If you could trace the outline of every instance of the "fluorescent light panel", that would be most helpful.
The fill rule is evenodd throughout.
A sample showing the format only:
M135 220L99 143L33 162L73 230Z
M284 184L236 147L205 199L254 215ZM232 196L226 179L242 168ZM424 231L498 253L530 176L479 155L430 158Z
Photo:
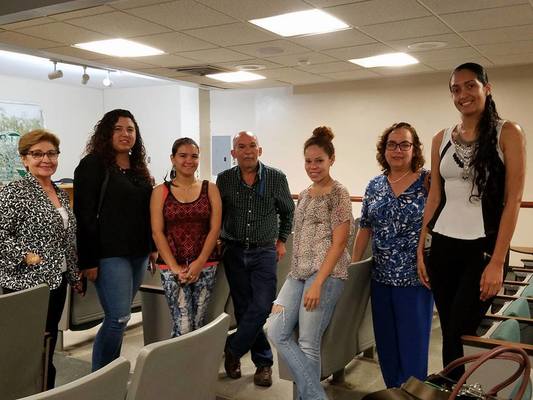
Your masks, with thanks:
M289 13L271 17L251 20L249 22L277 34L285 37L310 34L318 34L336 31L349 28L347 24L321 10L315 9Z
M257 80L266 79L264 76L257 74L245 71L239 71L235 72L229 72L225 73L209 74L205 76L212 79L213 79L231 83L232 82L239 82L252 81Z
M132 41L123 39L112 39L106 40L74 44L74 47L94 52L117 57L138 57L158 55L164 54L164 52L158 49Z
M397 67L415 64L420 63L417 59L405 53L390 53L369 57L356 59L352 59L348 60L348 61L366 68L381 67Z

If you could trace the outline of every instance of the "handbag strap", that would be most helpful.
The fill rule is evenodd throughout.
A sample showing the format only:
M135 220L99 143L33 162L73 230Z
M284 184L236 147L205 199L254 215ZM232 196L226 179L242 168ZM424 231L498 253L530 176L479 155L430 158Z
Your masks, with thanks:
M519 390L517 392L515 399L521 400L526 390L529 380L531 369L530 361L528 355L521 347L498 346L490 351L476 354L460 358L456 361L460 362L456 366L469 362L474 362L460 378L448 399L452 400L456 399L462 387L473 372L490 359L505 359L517 362L520 368L510 377L490 390L488 394L494 395L500 390L516 380L521 374L523 377Z

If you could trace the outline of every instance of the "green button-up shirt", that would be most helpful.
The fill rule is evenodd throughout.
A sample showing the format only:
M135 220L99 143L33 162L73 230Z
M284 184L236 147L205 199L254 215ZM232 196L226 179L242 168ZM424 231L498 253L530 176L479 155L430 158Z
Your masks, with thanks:
M228 240L239 241L243 243L264 243L278 239L285 242L291 233L294 209L294 202L291 197L286 176L280 171L259 162L257 177L253 185L249 186L242 179L240 168L236 166L219 174L217 178L217 185L221 194L223 210L221 238Z

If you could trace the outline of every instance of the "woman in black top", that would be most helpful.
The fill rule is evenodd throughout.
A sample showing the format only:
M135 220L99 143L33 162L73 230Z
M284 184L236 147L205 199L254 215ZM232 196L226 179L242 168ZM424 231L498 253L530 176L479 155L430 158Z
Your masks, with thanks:
M117 109L109 112L98 122L86 148L87 155L81 160L74 173L74 211L78 221L78 248L80 267L87 278L94 282L105 314L103 323L96 337L93 349L92 364L93 372L106 365L120 355L123 333L130 316L131 303L142 281L145 269L150 260L155 260L155 254L149 257L153 247L150 227L149 202L152 189L150 176L147 168L145 151L137 123L130 111Z

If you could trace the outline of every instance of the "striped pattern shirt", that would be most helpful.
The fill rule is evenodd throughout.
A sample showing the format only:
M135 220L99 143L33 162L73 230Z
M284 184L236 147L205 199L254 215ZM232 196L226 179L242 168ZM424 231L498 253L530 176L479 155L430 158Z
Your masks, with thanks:
M253 244L264 243L278 239L285 242L291 233L294 210L294 202L291 197L286 176L280 171L259 162L257 177L253 185L249 186L242 180L240 168L236 166L219 174L217 178L217 185L220 191L223 208L222 231L221 235L223 239Z

